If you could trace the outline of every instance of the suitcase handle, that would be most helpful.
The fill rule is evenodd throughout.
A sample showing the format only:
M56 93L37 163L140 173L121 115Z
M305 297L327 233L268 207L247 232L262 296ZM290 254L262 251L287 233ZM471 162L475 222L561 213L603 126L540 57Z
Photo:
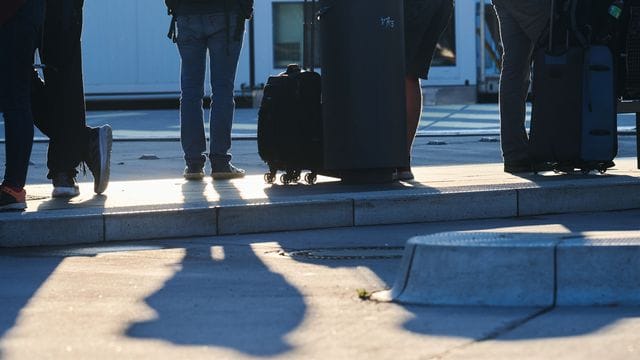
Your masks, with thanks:
M551 4L550 9L551 9L550 14L550 22L548 46L548 53L552 53L553 49L553 30L555 10L555 0L551 0Z
M315 70L315 41L316 11L316 6L317 0L304 0L303 5L303 16L304 20L303 29L303 67L312 72ZM311 11L308 10L308 4L311 4Z

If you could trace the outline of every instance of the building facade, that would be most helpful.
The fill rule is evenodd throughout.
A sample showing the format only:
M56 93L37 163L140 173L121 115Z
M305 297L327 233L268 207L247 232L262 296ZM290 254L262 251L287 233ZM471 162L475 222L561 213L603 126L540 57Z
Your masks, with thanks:
M175 97L179 90L179 58L176 47L166 36L170 19L161 0L85 0L85 21L83 37L86 92L89 97ZM253 73L256 85L266 81L269 75L279 73L289 63L302 62L303 44L303 2L288 0L257 0L253 26L253 51L250 51L249 30L245 34L245 45L242 51L236 84L236 90L248 87ZM477 0L457 0L454 18L440 42L429 79L424 86L463 85L476 85L478 76L477 45L478 9Z

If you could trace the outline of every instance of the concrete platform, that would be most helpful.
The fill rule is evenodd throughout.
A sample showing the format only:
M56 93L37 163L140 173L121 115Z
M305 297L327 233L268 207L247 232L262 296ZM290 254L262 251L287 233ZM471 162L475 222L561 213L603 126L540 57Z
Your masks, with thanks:
M253 175L240 180L213 182L209 179L201 182L188 182L182 179L170 179L112 182L104 195L94 196L91 183L81 183L81 196L68 201L50 198L51 184L28 186L28 211L21 213L0 213L0 247L97 243L109 241L201 236L388 224L512 217L571 212L621 210L640 208L640 171L635 169L635 158L616 159L617 166L603 175L561 175L550 173L520 177L504 173L500 164L415 167L416 181L380 185L343 185L334 179L321 177L316 185L266 185L261 175Z
M391 293L391 298L397 302L413 304L451 306L533 306L540 307L565 306L640 306L640 236L637 232L626 238L610 238L605 235L572 234L475 233L451 232L432 235L415 237L408 241L400 270Z

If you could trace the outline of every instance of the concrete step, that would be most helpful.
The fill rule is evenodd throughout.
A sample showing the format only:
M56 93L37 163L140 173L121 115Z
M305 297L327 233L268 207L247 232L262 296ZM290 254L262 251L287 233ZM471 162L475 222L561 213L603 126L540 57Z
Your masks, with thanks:
M451 232L413 238L408 241L400 270L390 295L393 300L403 303L430 305L495 306L640 306L640 234L635 231L631 233L598 234L565 234L479 233Z
M339 227L512 217L572 212L620 210L640 208L640 182L634 159L616 160L617 166L605 174L575 175L544 174L521 177L503 173L501 164L466 165L414 168L415 181L378 185L344 185L331 178L321 177L316 185L267 185L259 174L242 179L222 182L202 181L191 182L180 179L112 182L103 196L93 195L91 183L81 183L81 196L68 200L50 198L51 184L28 186L28 211L21 213L0 213L0 247L77 244L113 241L237 234Z

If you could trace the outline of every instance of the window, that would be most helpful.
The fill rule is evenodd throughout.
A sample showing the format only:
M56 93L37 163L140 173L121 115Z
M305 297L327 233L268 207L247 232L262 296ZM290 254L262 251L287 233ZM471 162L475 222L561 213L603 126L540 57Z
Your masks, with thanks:
M304 19L303 2L276 2L272 4L273 14L274 37L273 41L274 45L274 63L276 68L285 68L288 64L295 63L302 64L305 44L304 33L303 29ZM455 16L452 16L449 24L440 38L432 62L432 66L456 66L457 61L456 56ZM315 59L314 65L319 66L320 62L319 30L319 26L316 24L314 35ZM310 17L314 12L311 8L312 4L308 3L308 13Z
M303 2L277 2L273 3L274 49L274 63L276 68L285 68L288 64L295 63L302 64L305 47L305 43L303 27L304 22ZM316 25L314 33L315 61L316 66L320 64L319 37L319 26ZM312 16L313 12L311 8L312 4L308 2L308 17Z

